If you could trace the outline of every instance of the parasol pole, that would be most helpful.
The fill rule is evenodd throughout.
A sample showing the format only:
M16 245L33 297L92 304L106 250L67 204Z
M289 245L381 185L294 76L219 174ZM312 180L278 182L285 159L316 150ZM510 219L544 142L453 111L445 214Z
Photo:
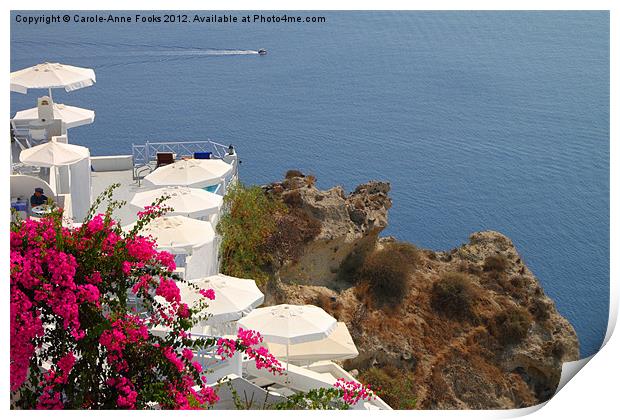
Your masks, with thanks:
M286 355L286 362L287 362L286 366L287 376L286 383L288 384L290 383L289 372L289 348L290 340L287 336Z

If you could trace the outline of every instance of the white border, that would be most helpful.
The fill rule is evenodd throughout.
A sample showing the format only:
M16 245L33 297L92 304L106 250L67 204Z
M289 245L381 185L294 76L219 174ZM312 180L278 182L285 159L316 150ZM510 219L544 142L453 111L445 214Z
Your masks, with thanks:
M202 10L374 10L378 9L411 10L611 10L611 101L610 106L611 174L611 255L617 255L618 243L618 230L613 218L617 205L617 188L618 172L614 167L618 138L617 123L620 119L618 112L617 80L618 76L618 36L620 25L618 1L605 0L578 1L574 0L514 0L493 1L485 0L469 1L447 0L423 1L410 1L384 0L380 2L364 3L349 0L331 1L320 0L296 2L269 0L259 2L235 0L216 2L178 0L174 2L160 0L128 2L88 2L72 0L57 0L53 2L36 1L2 2L3 21L9 23L9 10L43 10L47 9L66 10ZM577 379L569 382L541 411L538 407L521 410L497 411L425 411L382 413L347 412L330 413L330 416L413 416L421 418L500 418L526 414L533 411L532 418L606 418L617 412L617 380L620 370L617 356L620 352L620 344L617 336L612 336L618 313L618 289L617 285L618 263L611 257L611 287L610 320L604 348L585 366ZM5 410L8 406L8 369L9 363L8 344L9 340L7 327L4 343L5 347L4 360L0 364L4 381L0 381ZM10 71L9 51L10 25L6 24L1 26L3 40L1 57L7 75ZM155 413L101 412L89 414L95 416L106 416L157 417L171 414L164 412ZM0 272L8 273L8 245L5 241L0 260ZM254 412L246 414L260 418L290 416L290 412ZM9 92L5 89L2 104L3 115L9 116ZM45 416L75 417L85 415L81 412L65 412L61 413L45 413ZM8 177L0 177L0 188L4 197L8 198ZM225 416L226 412L186 413L183 416ZM3 325L8 326L8 297L2 304ZM40 412L13 412L9 415L30 417L41 416ZM2 296L9 297L9 281L5 273ZM0 223L0 237L7 238L8 229L7 224ZM309 412L295 412L296 416L314 416L322 414ZM5 174L9 173L8 157L2 165ZM4 218L8 220L8 209Z

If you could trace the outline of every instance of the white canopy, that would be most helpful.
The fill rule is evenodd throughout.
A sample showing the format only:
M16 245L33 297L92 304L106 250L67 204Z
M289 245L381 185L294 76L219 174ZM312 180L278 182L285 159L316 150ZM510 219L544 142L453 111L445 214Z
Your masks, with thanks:
M149 223L140 231L140 235L153 237L157 244L158 249L173 252L183 249L198 247L215 240L215 232L210 222L193 219L183 216L164 216L154 219ZM125 230L131 230L136 223L124 227Z
M259 331L266 341L282 344L294 344L320 340L326 338L335 330L337 321L321 308L313 305L295 305L283 304L279 305L255 309L247 316L238 321L238 325L243 328Z
M144 179L146 185L159 186L172 186L176 185L187 186L191 186L200 188L220 183L232 172L233 166L220 159L189 159L180 161L164 166L158 168L146 176Z
M163 204L174 209L172 214L181 214L189 216L195 216L201 214L208 214L217 213L222 206L223 202L223 197L217 194L197 188L191 188L180 186L171 186L162 188L137 193L129 203L142 209L151 204L157 199L165 195L171 196Z
M289 360L294 363L300 363L309 364L317 361L332 360L342 360L357 357L359 353L345 323L338 322L334 331L326 338L319 340L291 345L289 349ZM286 358L286 345L270 342L266 339L266 344L269 351L277 358Z
M95 111L62 104L53 103L53 114L55 119L61 119L65 124L67 128L72 128L93 123L95 118ZM31 120L39 118L37 107L16 112L13 118L15 120Z
M215 325L237 320L248 314L255 308L264 302L264 295L258 288L254 280L237 278L228 276L222 274L218 274L213 276L192 280L191 283L203 289L213 289L215 293L215 300L209 302L209 306L206 312L212 315L205 323L209 325ZM197 291L190 287L183 285L181 291L183 301L190 305L202 297Z
M96 78L93 69L77 67L58 63L49 63L47 62L24 69L12 72L10 76L10 90L16 92L26 94L29 89L43 89L64 88L67 92L94 85Z
M20 156L20 161L25 164L29 165L45 167L64 166L73 164L85 158L89 157L90 153L88 148L81 146L69 144L57 141L56 137L52 137L51 141L21 151Z

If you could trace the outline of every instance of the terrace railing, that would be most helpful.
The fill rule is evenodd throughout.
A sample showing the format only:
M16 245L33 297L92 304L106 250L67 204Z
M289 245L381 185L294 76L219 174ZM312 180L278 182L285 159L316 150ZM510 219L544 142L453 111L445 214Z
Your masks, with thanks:
M228 153L228 146L208 140L204 141L189 141L167 142L152 142L148 141L144 144L133 144L132 149L134 172L134 179L141 179L151 171L155 169L155 163L157 159L157 153L171 153L175 154L177 159L181 157L193 157L194 153L199 152L211 152L214 157L218 158L222 158Z

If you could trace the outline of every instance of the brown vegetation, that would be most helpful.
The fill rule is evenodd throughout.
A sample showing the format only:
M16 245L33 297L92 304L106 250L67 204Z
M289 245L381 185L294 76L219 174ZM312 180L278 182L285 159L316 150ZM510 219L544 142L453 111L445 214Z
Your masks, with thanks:
M294 169L290 169L292 170L288 170L285 175L285 179L290 179L296 177L304 177L304 175L301 171Z
M529 406L545 401L557 386L563 361L574 360L578 357L578 343L572 327L557 312L532 275L519 260L509 240L493 231L477 235L471 243L458 248L452 253L439 252L433 253L386 239L378 241L377 247L348 260L349 284L355 282L354 287L347 288L345 281L338 281L332 286L284 286L290 292L283 301L316 304L346 323L361 355L344 363L345 370L358 369L361 382L383 387L379 395L395 408L404 408L412 401L420 409L515 408ZM382 303L369 279L363 279L362 274L379 273L378 279L405 278L403 293L396 302ZM411 266L408 276L404 276L400 267ZM486 258L502 254L504 258ZM502 269L501 261L506 261L508 265Z
M500 254L492 255L485 258L484 265L484 271L504 272L508 266L509 262L507 258Z
M315 299L313 303L323 309L339 321L342 315L342 311L344 307L341 301L339 301L337 297L333 296L329 296L324 294L318 294Z
M551 305L542 299L537 297L537 298L532 299L528 309L530 313L531 313L535 320L542 322L546 321L549 319L551 311Z
M489 327L492 335L503 345L508 345L520 343L527 335L529 328L532 323L532 319L527 310L514 306L513 306L506 309L497 315L492 319Z
M410 244L399 242L392 242L384 245L381 249L375 250L367 255L364 259L356 277L357 282L361 284L367 284L369 289L379 306L387 304L398 304L408 292L410 277L413 272L421 260L420 254L416 247Z
M298 208L302 206L303 202L303 200L299 191L297 190L293 190L281 195L284 203L288 206L292 208Z
M276 218L276 228L266 241L264 247L265 251L272 253L280 262L285 261L296 261L303 250L303 246L314 239L321 232L321 222L304 211L298 208L289 208L288 211L279 214Z
M390 366L380 368L372 367L360 373L359 379L376 391L378 396L381 398L394 409L412 409L416 408L416 399L411 392L415 385L415 379L412 371L397 368Z
M515 408L536 404L551 396L559 380L562 362L579 358L578 342L572 327L557 311L532 274L522 262L511 240L496 232L479 232L471 235L470 242L448 252L421 250L390 238L376 239L387 223L387 211L390 207L389 184L377 181L364 184L348 195L339 187L321 191L312 185L315 181L297 171L290 171L285 181L263 186L262 191L285 209L275 215L275 231L259 249L281 263L257 267L262 270L278 270L278 281L266 283L265 293L269 303L316 304L347 325L361 355L344 363L345 370L358 369L361 381L382 387L381 396L395 408L409 408L414 402L418 408ZM248 241L246 224L233 232L242 245ZM252 228L259 228L256 217L242 218ZM249 212L252 196L243 202ZM240 248L231 245L227 249L237 252ZM243 251L257 250L246 246ZM258 229L261 239L265 231Z
M475 302L476 296L470 277L466 274L459 272L445 272L433 285L431 293L431 304L434 310L453 318L464 320L472 320L476 317L473 312L473 307Z

